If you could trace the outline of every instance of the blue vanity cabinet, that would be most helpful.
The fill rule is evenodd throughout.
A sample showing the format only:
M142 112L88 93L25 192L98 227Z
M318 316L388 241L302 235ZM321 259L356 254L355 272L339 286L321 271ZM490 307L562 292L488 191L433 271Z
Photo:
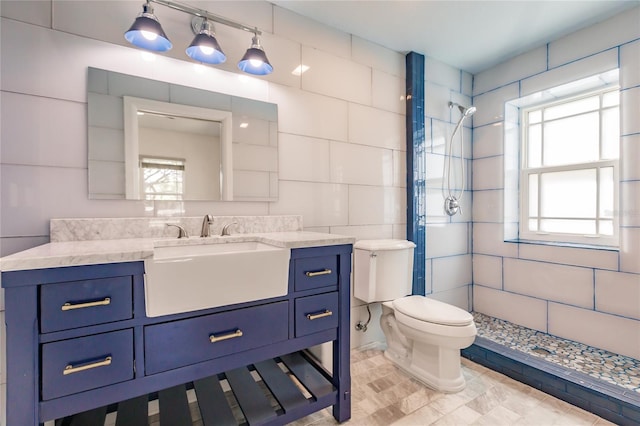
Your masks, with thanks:
M102 424L96 418L103 418L107 410L117 410L121 420L130 416L133 402L146 409L148 395L159 398L161 424L189 424L163 415L173 411L171 395L178 395L186 402L185 389L195 389L200 404L201 394L219 399L199 405L204 424L217 424L224 418L233 421L230 409L218 404L224 398L217 380L228 380L248 424L284 424L332 405L335 419L341 422L350 419L349 320L351 255L352 245L341 245L292 249L287 296L161 317L146 317L144 301L144 263L141 261L2 272L2 285L5 290L5 312L7 344L7 426L25 426L63 419L62 424ZM333 342L333 374L328 373L303 350L323 342ZM251 377L259 375L270 389L281 408L256 402L258 387ZM308 388L312 397L294 395L296 387L281 370L284 366Z

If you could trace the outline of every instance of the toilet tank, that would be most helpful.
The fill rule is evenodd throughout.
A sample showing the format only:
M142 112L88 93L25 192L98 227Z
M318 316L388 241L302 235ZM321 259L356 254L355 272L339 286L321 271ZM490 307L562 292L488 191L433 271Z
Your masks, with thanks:
M374 302L388 301L403 297L412 293L413 262L413 255L415 246L414 242L403 240L360 240L354 244L354 297L369 303Z

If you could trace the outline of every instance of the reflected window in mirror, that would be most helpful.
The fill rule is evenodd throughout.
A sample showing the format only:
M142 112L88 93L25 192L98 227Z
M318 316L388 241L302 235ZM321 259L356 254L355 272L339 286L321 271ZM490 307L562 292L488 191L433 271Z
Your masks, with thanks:
M184 159L167 159L161 158L141 157L140 160L142 192L145 200L183 200L184 194L184 185L185 163Z

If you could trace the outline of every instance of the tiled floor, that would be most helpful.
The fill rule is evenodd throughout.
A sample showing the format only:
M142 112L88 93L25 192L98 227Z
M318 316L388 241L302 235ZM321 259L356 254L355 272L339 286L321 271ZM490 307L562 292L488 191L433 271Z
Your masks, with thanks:
M385 358L381 350L356 351L352 352L352 417L347 425L407 425L411 426L428 425L489 425L493 426L504 425L612 425L612 423L470 361L462 359L463 370L467 383L466 389L456 394L445 394L434 391L409 377ZM338 424L327 409L299 420L293 424L297 426Z
M635 359L569 340L564 339L543 333L502 320L474 312L474 317L478 330L478 336L485 338L509 348L535 356L564 367L587 374L592 377L640 393L640 360Z

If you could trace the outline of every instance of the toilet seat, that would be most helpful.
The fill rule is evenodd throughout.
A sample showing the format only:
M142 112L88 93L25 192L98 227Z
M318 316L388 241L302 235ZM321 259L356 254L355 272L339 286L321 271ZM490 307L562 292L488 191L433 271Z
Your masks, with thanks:
M393 301L393 306L395 310L415 320L435 324L447 326L458 327L467 326L473 322L473 316L469 313L457 307L432 299L427 298L423 296L415 295L397 299Z

